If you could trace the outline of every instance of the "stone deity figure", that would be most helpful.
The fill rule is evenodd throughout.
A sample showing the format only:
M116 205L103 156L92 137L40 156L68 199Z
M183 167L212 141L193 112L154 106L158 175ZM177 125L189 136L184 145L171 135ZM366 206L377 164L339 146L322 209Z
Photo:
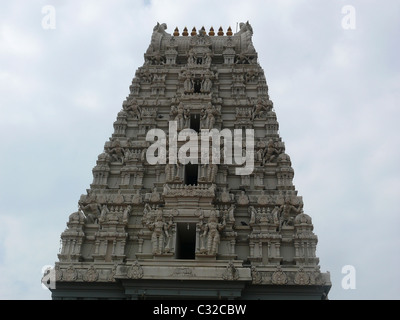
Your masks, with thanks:
M267 205L268 203L268 199L267 195L266 195L264 190L261 190L261 194L258 198L257 203L260 205Z
M261 99L258 99L257 104L254 106L252 114L252 120L254 121L255 118L261 118L263 114L264 110L266 113L268 110L268 108L266 107Z
M177 129L179 130L183 130L185 126L186 121L185 116L185 111L184 107L182 103L181 102L175 110L177 111L174 111L175 115L175 116L174 120L177 121Z
M280 154L280 150L277 148L276 147L274 142L271 138L268 142L264 157L264 159L263 163L270 163Z
M155 254L162 254L164 251L164 245L165 237L167 237L169 241L169 235L168 230L172 225L172 221L171 219L169 223L165 223L163 219L162 212L158 210L157 209L156 217L154 222L149 224L148 227L151 231L153 231L151 239L152 245L152 253ZM169 248L169 244L167 244L168 246Z
M167 163L165 167L166 182L172 182L174 180L175 176L175 164L169 164L167 160Z
M119 140L115 140L112 144L112 146L110 149L109 153L111 156L112 161L117 162L122 162L125 156L125 153L123 148L121 147L120 142Z
M233 204L231 204L230 208L228 210L228 220L230 223L234 223L235 222L234 213L236 206Z
M107 205L104 204L102 207L101 211L100 220L99 218L100 222L102 222L106 221L106 217L109 212L109 210L107 206Z
M209 75L205 75L205 77L203 81L202 80L201 88L201 92L206 93L210 93L211 91L212 86L212 82Z
M190 72L186 74L186 79L185 79L183 84L185 93L193 93L194 88L193 81L191 78Z
M83 203L79 202L79 207L87 216L91 214L97 217L98 215L101 211L101 206L96 201L96 197L90 193L87 195L86 202L88 204L84 205Z
M212 61L212 57L210 52L209 52L205 54L203 60L203 64L207 67L209 67L211 65Z
M257 213L254 207L252 206L250 206L248 210L250 214L250 219L249 224L255 224L256 222L256 217Z
M98 220L97 216L91 213L89 213L88 215L87 213L86 219L86 223L89 224L98 224Z
M263 162L264 158L265 149L261 148L259 149L258 149L256 153L256 157L257 161L262 162Z
M229 192L226 187L224 187L222 192L221 195L221 201L225 203L230 202L231 200L231 196Z
M143 211L142 224L147 226L151 224L151 220L153 219L152 210L151 206L147 203L145 203Z
M150 196L150 201L153 202L159 202L161 200L161 196L160 195L157 191L157 187L154 187L152 192Z
M250 25L248 21L244 24L243 22L239 24L240 30L234 35L236 36L240 36L241 42L241 49L242 53L251 53L255 52L254 45L253 47L252 40L253 30L251 25Z
M246 191L241 191L241 194L239 195L238 202L239 205L245 205L249 204L249 199L245 192Z
M284 225L291 225L292 223L293 217L290 216L290 213L293 211L297 213L300 213L302 209L302 205L301 205L297 208L291 204L289 199L288 198L280 208L281 213L280 222L280 228Z
M241 184L244 186L250 186L250 176L246 175L242 175L241 178Z
M220 236L219 232L223 230L226 224L225 219L224 219L222 223L218 223L218 220L217 215L215 211L212 211L210 216L208 222L205 227L202 237L206 237L207 235L207 254L210 255L216 255L218 252L218 247L220 240Z
M123 220L126 224L128 222L129 218L132 208L129 204L125 209L123 213Z
M136 194L133 195L132 199L132 203L135 204L140 204L142 202L142 198L140 192L140 190L138 190L137 189Z
M167 28L167 24L163 23L161 24L157 22L157 24L153 29L153 33L151 39L151 49L147 50L150 52L150 51L155 52L159 52L159 51L161 44L162 39L167 36L171 36L165 31Z
M193 48L189 50L188 55L188 66L194 66L196 64L196 60L195 55Z
M280 208L279 206L275 206L274 209L273 209L271 214L273 223L275 224L279 224L279 220Z
M185 108L184 111L184 128L188 128L190 124L190 110L189 108Z
M170 252L170 242L171 236L169 232L170 229L173 225L173 217L172 213L169 217L170 219L168 223L164 223L164 230L166 237L166 242L164 250L166 253L169 252Z
M216 109L211 105L213 104L209 103L206 108L202 110L202 114L203 126L204 129L209 129L209 130L213 129L215 122L215 116L217 113Z
M134 100L130 101L126 101L123 103L123 107L124 111L126 111L130 117L132 117L135 119L141 120L141 110L136 101Z
M208 177L207 181L210 182L214 183L215 182L218 171L218 165L214 164L210 164L208 167Z

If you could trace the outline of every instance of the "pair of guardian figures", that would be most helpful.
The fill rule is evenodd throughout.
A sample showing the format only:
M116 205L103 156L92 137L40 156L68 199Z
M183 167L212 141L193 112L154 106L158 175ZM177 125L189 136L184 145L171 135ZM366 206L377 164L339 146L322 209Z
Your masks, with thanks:
M158 209L155 212L155 218L153 222L151 218L148 218L151 209L149 205L146 205L143 223L152 231L151 241L152 243L152 253L155 254L169 253L171 249L170 243L171 237L170 229L174 224L172 215L168 216L170 221L166 222L163 217L162 211ZM218 247L220 240L220 232L225 228L226 223L224 218L222 223L219 223L216 211L212 211L207 223L203 223L203 215L200 220L201 240L201 245L200 252L204 254L215 255L218 253ZM205 248L205 241L207 246Z
M170 114L177 123L177 129L182 130L189 127L190 123L190 112L189 108L185 108L181 102L177 107L172 106ZM213 130L216 118L220 114L216 107L211 104L211 101L207 106L202 109L200 114L201 126L202 129L206 129Z

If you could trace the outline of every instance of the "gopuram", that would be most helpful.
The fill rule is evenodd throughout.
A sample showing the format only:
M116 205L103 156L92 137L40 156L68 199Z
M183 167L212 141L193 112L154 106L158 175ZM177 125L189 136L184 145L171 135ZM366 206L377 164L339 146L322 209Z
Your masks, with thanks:
M154 27L150 44L144 55L144 64L137 70L130 87L130 92L117 115L113 131L93 169L93 181L88 190L79 198L77 211L70 214L66 229L61 235L62 246L55 267L56 288L51 290L53 299L326 299L331 286L329 273L322 273L316 253L317 237L314 233L311 217L305 213L303 202L293 184L294 171L283 141L278 132L279 125L273 104L269 97L267 82L252 41L253 30L249 22L241 24L238 32L200 28L167 33L167 25L159 23Z

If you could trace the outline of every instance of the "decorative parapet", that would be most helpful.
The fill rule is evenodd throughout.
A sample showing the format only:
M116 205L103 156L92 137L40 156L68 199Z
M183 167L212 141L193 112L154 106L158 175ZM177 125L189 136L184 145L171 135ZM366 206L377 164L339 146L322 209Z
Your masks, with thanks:
M214 183L210 186L206 184L193 185L171 184L165 184L163 194L164 197L215 197L215 193L216 187Z
M270 284L279 285L299 285L303 286L308 285L324 285L331 286L330 276L329 272L327 273L320 273L319 267L303 268L304 267L295 268L291 267L285 268L281 266L277 266L275 270L267 269L260 267L260 268L253 266L251 269L252 283L258 285L272 285Z

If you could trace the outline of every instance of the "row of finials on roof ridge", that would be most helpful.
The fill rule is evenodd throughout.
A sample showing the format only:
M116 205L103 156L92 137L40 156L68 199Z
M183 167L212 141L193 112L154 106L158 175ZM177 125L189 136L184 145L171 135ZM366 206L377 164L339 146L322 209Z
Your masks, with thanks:
M218 29L217 36L224 36L224 32L222 26ZM226 36L232 36L233 34L232 28L229 26L226 33ZM189 33L187 27L185 27L182 33L182 36L189 36ZM213 27L211 27L208 34L210 36L215 36L216 34ZM194 26L190 34L191 36L195 36L198 34L197 31L195 27ZM204 35L206 34L206 30L205 30L204 26L199 30L199 34ZM180 35L178 27L176 27L174 31L173 36L178 36Z

